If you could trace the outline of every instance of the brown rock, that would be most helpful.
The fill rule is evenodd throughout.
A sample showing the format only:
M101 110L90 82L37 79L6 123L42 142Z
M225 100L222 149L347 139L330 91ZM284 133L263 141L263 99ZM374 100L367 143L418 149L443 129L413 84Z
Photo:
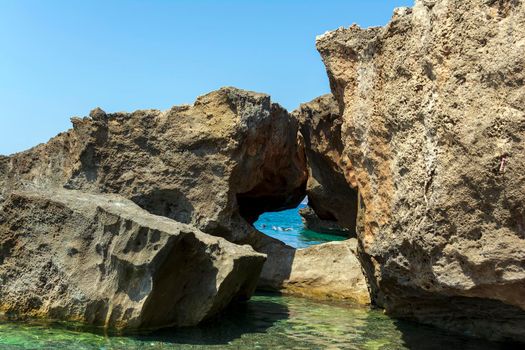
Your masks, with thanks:
M282 242L267 236L253 229L250 241L255 250L265 253L269 258L261 274L258 287L263 290L274 291L316 299L345 299L361 304L370 304L370 296L364 274L357 256L356 239L350 239L343 241L326 243L302 249L295 249L286 245Z
M290 275L284 282L281 291L297 295L319 299L346 299L361 304L370 304L370 296L364 274L357 256L357 241L354 237L345 241L333 242L317 245L307 248L297 250L294 257Z
M262 212L296 207L303 197L307 175L303 151L297 143L297 122L279 105L271 103L269 96L232 88L224 88L198 98L192 106L177 106L167 111L143 110L132 113L105 114L101 109L93 110L89 118L72 118L73 129L56 137L49 142L11 157L8 174L7 186L12 189L31 184L43 187L63 187L97 193L119 193L150 212L194 225L208 233L225 237L232 241L238 241L248 235L242 228L240 215L253 223Z
M311 207L306 207L299 210L299 214L301 215L304 226L306 229L320 233L335 235L346 237L352 235L356 233L349 229L346 229L340 226L337 221L331 220L326 220L320 219L318 215L314 211Z
M0 310L12 316L27 316L76 321L113 328L146 329L168 326L190 326L214 315L233 300L249 298L254 290L265 258L248 246L239 246L220 238L207 235L187 225L147 213L130 201L116 195L95 195L74 191L54 189L48 192L36 191L11 193L0 209Z
M354 176L350 161L343 151L343 145L341 137L341 130L342 120L340 110L334 97L330 94L319 97L308 103L301 105L293 114L300 124L300 131L304 141L308 170L307 192L308 196L308 204L317 215L319 219L325 222L324 226L339 227L346 231L346 235L355 236L355 231L357 211L357 194ZM315 218L306 212L306 220L313 223ZM322 226L316 225L319 231Z
M361 29L355 26L330 32L318 38L317 46L327 68L333 93L344 110L341 129L343 153L349 157L361 199L358 223L361 260L365 265L375 301L393 315L408 317L485 337L525 340L525 180L525 3L520 1L442 0L431 3L417 0L414 9L398 9L389 24L383 28Z
M298 142L298 122L279 105L271 103L269 96L232 88L224 88L198 98L192 106L177 106L167 111L147 110L125 113L107 114L97 107L87 118L72 118L73 129L57 136L47 143L10 157L5 164L5 196L11 191L29 186L41 188L68 188L93 193L116 193L130 199L149 212L195 226L207 233L224 237L230 241L257 246L259 238L250 224L263 212L296 207L304 197L307 177L304 150ZM286 276L270 276L271 267L263 274L277 283ZM269 257L268 265L282 265L284 261L272 261L273 255ZM271 251L290 248L278 243Z

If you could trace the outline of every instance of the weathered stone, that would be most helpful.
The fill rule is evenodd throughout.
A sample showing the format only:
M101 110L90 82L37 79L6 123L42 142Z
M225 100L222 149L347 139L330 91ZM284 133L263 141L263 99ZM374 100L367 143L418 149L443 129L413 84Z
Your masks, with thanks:
M357 193L355 189L355 181L352 169L349 165L349 158L344 154L341 133L342 118L339 107L333 96L330 94L319 97L308 103L302 104L293 114L300 124L300 131L304 141L308 170L307 192L308 196L308 204L325 226L346 229L343 233L350 236L355 236L355 231L357 211ZM315 223L315 217L306 212L306 222ZM318 230L322 230L322 226L316 225Z
M248 246L240 246L164 217L149 214L132 202L117 195L88 194L76 191L54 189L49 191L12 192L0 208L0 310L8 314L26 316L78 321L101 326L131 329L138 328L155 328L167 326L190 326L214 315L233 300L249 298L255 288L265 257Z
M43 187L63 187L97 193L119 193L150 212L194 225L205 232L237 241L248 235L241 227L241 216L253 223L262 212L296 207L303 198L307 176L304 153L297 141L297 122L279 105L271 103L269 96L232 88L224 88L198 98L193 105L177 106L163 112L156 110L142 110L131 113L106 114L100 109L93 110L88 118L72 118L73 129L56 137L49 142L11 157L8 169L7 187L13 189L29 183Z
M370 296L364 274L357 256L357 241L354 237L344 241L326 243L302 249L298 249L295 253L290 275L283 283L281 290L286 293L319 299L346 299L361 304L370 304Z
M333 94L344 109L341 129L343 152L349 159L348 166L355 175L346 182L359 189L360 198L357 232L360 244L360 259L365 265L374 300L392 315L408 317L485 337L525 340L525 165L525 5L523 1L440 0L431 3L416 0L414 9L397 9L391 22L384 28L361 29L355 26L330 32L318 38L317 45L327 69Z
M349 229L346 229L340 226L337 221L331 220L324 220L319 218L319 217L311 207L306 207L299 210L299 214L301 215L304 226L306 229L320 233L335 235L339 235L345 237L356 234Z
M370 304L370 296L364 274L356 254L357 239L350 239L343 241L326 243L302 249L295 249L286 245L282 242L267 236L253 229L250 242L256 250L264 253L271 257L265 265L261 274L258 287L263 290L276 291L288 294L318 299L345 299L361 304Z
M272 103L267 95L230 88L224 88L198 98L193 105L176 106L167 111L143 110L132 113L108 114L97 108L86 118L72 118L73 129L59 135L47 143L10 157L6 166L5 192L30 185L44 188L63 187L94 193L117 193L133 201L149 212L193 225L207 233L225 238L233 242L248 243L253 229L250 224L263 212L296 207L304 197L307 175L303 148L298 142L298 125L296 120L280 106Z

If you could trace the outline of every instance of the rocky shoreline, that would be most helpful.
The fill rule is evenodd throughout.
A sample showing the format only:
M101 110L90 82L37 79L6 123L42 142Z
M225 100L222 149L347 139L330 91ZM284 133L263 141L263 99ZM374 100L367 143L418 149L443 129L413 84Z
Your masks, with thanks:
M414 8L397 9L389 25L381 28L342 28L317 37L317 46L327 70L333 95L320 96L291 113L272 101L268 95L227 87L200 97L191 105L176 106L167 111L149 110L109 114L97 108L84 118L72 118L73 128L32 149L0 159L0 310L12 315L82 321L89 324L128 329L194 325L222 311L229 303L248 299L256 288L315 298L347 299L384 308L390 316L406 318L479 337L525 342L525 42L525 5L521 1L417 0ZM297 250L258 232L252 225L263 212L295 208L307 194L310 202L306 220L319 228L337 229L350 239Z

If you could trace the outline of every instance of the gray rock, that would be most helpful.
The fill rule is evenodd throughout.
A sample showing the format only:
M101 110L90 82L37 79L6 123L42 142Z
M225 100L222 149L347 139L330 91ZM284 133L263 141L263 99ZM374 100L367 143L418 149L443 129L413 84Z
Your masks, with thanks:
M147 213L130 201L116 195L95 195L75 191L55 189L51 191L12 192L0 209L0 311L10 315L78 321L111 328L146 329L170 326L191 326L213 316L232 301L248 299L254 291L265 257L248 246L235 245L221 238L211 236L187 225Z

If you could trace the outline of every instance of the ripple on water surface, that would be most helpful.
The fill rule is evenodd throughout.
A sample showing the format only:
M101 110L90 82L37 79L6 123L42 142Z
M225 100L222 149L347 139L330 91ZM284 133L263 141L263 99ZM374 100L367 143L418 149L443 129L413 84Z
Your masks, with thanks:
M505 348L500 345L450 334L430 327L392 320L379 311L340 303L321 303L293 297L274 295L255 295L250 302L237 305L221 316L205 325L198 327L165 330L149 334L124 336L120 335L107 336L90 329L68 324L22 323L0 323L0 349L104 349L108 350L125 349L463 349L494 349Z

